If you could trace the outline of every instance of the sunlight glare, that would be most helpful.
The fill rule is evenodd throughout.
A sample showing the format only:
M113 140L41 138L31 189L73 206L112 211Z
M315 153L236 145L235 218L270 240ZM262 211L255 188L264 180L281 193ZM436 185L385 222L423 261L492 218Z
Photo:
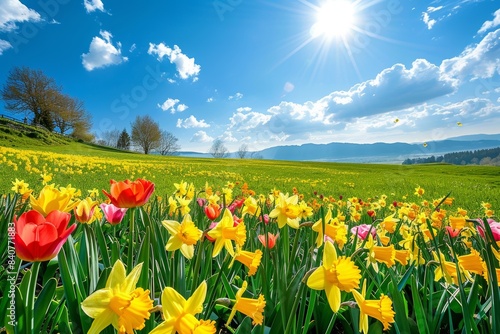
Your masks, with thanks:
M352 29L355 22L355 8L352 1L344 0L328 0L321 5L316 11L316 22L311 28L310 33L313 38L321 36L328 39L335 37L346 37Z

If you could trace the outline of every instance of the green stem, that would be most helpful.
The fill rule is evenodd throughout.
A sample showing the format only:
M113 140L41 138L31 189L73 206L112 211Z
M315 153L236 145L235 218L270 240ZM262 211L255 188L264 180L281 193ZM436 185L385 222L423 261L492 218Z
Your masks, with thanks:
M130 219L129 224L129 231L130 235L129 238L128 250L127 261L127 271L130 272L133 267L133 247L135 239L135 214L136 208L132 208L131 211Z
M29 332L34 334L34 313L35 297L37 285L37 280L40 264L40 262L33 262L30 270L31 272L28 288L26 302L26 327L29 331Z
M203 319L208 319L211 313L214 306L215 306L215 302L214 298L217 291L217 288L219 285L222 273L224 272L226 268L228 263L228 259L232 257L227 253L222 263L216 278L216 280L211 290L210 297L208 300L208 304L204 314L203 315Z

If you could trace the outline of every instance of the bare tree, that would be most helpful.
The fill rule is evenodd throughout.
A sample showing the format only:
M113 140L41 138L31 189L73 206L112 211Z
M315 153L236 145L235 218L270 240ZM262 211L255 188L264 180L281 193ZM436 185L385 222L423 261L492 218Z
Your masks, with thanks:
M159 147L161 136L161 132L158 124L148 115L142 117L138 115L135 120L132 124L132 137L131 135L132 142L142 148L145 154L147 154L151 151Z
M244 159L248 154L248 145L246 144L242 144L239 149L238 148L237 154L239 158Z
M104 140L105 146L114 147L116 148L120 135L120 131L116 129L112 130L109 130L102 133L102 139Z
M15 113L22 113L26 116L31 114L32 118L32 123L36 125L41 125L53 132L57 127L62 135L72 129L74 136L81 139L93 137L89 133L91 126L91 117L84 109L82 101L72 98L62 93L60 87L56 85L55 80L47 76L41 70L34 70L27 67L15 67L11 71L1 92L1 96L5 103L5 108Z
M33 123L42 125L52 131L54 128L51 111L54 107L54 103L60 93L60 87L58 87L53 79L48 77L41 70L33 70L26 67L15 67L9 74L6 82L1 92L2 98L5 102L5 108L16 113L30 111L33 116Z
M158 148L158 152L162 155L172 155L176 153L180 148L180 145L177 144L178 140L172 133L166 131L162 131L161 133L161 137L160 142Z
M57 127L60 133L64 134L68 131L74 129L78 126L80 130L86 127L90 130L91 124L91 115L85 110L83 101L72 98L67 95L60 94L57 98L56 104L53 110L53 121L56 129Z
M225 158L229 156L228 150L221 139L215 139L209 151L210 154L215 158Z

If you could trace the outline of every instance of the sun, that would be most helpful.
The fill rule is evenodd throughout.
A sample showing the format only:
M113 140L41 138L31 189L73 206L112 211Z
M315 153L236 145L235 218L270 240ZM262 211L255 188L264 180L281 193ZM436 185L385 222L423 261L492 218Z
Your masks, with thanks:
M326 0L323 4L316 8L316 20L310 31L312 38L321 37L328 39L337 38L346 38L352 30L356 22L356 9L353 1L345 0Z

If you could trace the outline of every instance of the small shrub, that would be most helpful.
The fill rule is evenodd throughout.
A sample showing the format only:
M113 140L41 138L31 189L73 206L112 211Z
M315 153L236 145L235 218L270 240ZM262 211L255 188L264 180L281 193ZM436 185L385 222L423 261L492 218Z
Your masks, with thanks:
M30 138L32 138L36 139L40 138L40 134L37 132L30 132L26 135Z

